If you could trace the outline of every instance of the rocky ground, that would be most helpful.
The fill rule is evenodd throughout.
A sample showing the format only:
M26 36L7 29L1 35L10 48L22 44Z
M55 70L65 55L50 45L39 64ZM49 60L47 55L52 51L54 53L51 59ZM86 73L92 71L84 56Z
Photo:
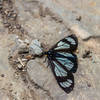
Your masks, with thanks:
M100 72L100 34L100 1L98 0L60 0L0 0L0 100L99 100L100 96L100 76L99 78ZM66 94L58 85L50 69L44 61L46 57L40 58L35 58L32 54L28 52L30 45L33 40L37 39L44 49L47 50L59 40L72 33L78 37L79 43L78 49L76 53L78 57L78 69L74 76L75 78L75 85L74 89L70 94Z

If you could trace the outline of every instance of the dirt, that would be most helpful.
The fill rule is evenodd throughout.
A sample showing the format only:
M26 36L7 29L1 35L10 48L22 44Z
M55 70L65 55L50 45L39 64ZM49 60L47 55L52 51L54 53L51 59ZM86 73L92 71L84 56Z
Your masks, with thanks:
M99 24L100 26L99 19L100 21L99 14L99 5L98 7L99 2L98 0L94 1L90 1L84 0L83 2L74 0L62 0L62 2L59 0L50 1L40 0L41 1L33 0L26 0L22 1L16 0L1 0L0 3L0 100L99 100L100 96L99 97L100 89L100 80L99 76L100 70L99 64L100 66L100 49ZM74 89L70 94L66 94L57 84L55 79L50 69L51 68L46 68L47 64L43 62L45 58L34 58L28 54L22 55L23 54L18 54L17 50L16 41L16 37L23 41L26 39L30 41L37 39L43 44L44 49L48 49L52 46L59 40L72 33L76 35L79 41L78 51L76 53L78 57L78 69L75 75L74 73L75 81L75 85ZM23 58L23 57L28 59L24 64L24 68L18 69L18 64L17 60Z

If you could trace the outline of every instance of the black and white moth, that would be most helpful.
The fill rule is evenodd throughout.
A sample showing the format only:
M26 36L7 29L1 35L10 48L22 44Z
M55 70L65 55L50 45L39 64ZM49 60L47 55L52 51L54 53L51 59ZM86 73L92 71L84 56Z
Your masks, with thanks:
M78 41L77 37L73 34L71 35L66 37L59 41L50 49L49 50L49 51L43 53L43 55L47 55L48 61L48 62L57 82L62 89L67 93L69 93L73 90L74 86L74 79L73 72L74 74L77 70L78 64L77 57L74 53L74 50L75 52L78 46Z

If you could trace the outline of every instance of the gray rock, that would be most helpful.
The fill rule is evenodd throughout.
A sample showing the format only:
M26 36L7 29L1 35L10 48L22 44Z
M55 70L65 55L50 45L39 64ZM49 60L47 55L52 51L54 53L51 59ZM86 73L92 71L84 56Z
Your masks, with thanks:
M26 40L25 38L24 43L29 44L30 42L27 38Z
M23 41L20 39L19 40L19 36L16 36L15 41L17 47L22 47L20 46L25 45Z
M33 39L29 46L29 53L33 55L38 55L42 54L43 51L42 50L40 42L36 39L34 41Z
M56 81L51 70L49 69L51 68L45 68L47 67L42 65L43 62L39 61L39 59L34 59L36 60L30 60L27 64L27 72L29 76L29 77L31 80L32 81L37 84L44 89L49 91L49 92L53 98L55 98L54 100L58 100L56 98L61 97L63 95L65 95L64 91L60 88L56 82Z
M17 66L19 70L23 70L23 66L20 64L17 65Z
M19 55L20 54L29 53L29 50L26 44L23 43L19 45L18 50Z
M30 60L27 64L27 71L30 78L32 80L36 83L42 87L44 86L45 82L48 78L48 76L46 68L43 68L38 62L38 60Z
M17 37L16 35L15 42L15 46L13 47L13 51L16 51L17 50L19 54L26 53L30 52L29 51L28 46L29 41L27 39L23 40L19 39L18 35Z

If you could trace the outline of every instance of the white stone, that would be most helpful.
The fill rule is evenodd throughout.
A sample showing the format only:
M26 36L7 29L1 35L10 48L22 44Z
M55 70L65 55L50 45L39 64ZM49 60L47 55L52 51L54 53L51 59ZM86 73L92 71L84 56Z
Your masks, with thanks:
M28 39L26 39L25 38L24 43L29 44L30 43Z
M29 53L35 55L39 55L43 52L41 46L40 42L36 39L34 41L33 39L29 46Z

